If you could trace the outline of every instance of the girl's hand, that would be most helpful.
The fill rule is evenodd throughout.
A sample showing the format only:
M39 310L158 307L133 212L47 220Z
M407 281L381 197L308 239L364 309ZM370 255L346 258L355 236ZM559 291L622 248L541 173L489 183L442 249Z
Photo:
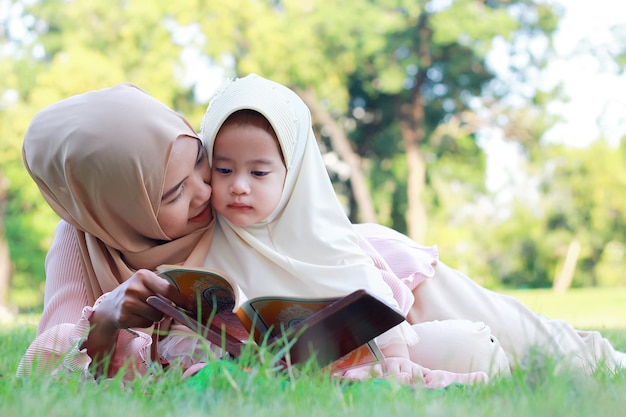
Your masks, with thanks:
M457 373L441 370L432 370L423 367L407 359L403 358L392 357L385 359L384 370L382 364L377 364L373 366L367 365L351 369L334 375L344 378L354 380L363 380L367 378L391 378L400 383L418 383L428 388L437 389L444 388L454 383L468 384L485 383L489 381L488 375L484 372Z
M384 364L378 363L374 365L365 365L338 372L333 376L338 376L346 379L355 380L363 380L369 378L390 378L400 383L420 383L424 384L424 368L408 359L399 357L392 357L384 359Z
M424 368L425 370L424 378L427 387L437 389L446 387L454 383L468 384L469 385L480 383L487 383L489 380L489 376L484 372L457 373L441 370L431 370Z

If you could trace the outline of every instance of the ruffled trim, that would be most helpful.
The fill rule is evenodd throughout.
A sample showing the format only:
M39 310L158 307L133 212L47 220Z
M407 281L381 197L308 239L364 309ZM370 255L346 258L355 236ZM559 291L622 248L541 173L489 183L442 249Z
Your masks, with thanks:
M206 339L185 326L178 324L173 324L168 336L159 341L158 346L158 352L161 358L172 364L180 365L184 369L189 368L199 363L204 363L218 359L222 356L222 352L219 347L212 344Z
M226 78L222 80L219 86L215 89L213 93L209 98L208 103L207 110L201 121L200 137L203 138L205 133L208 129L207 128L207 115L208 111L216 100L221 96L224 92L237 78Z
M85 348L81 348L87 337L92 326L89 320L97 307L109 293L105 293L95 302L93 307L87 306L83 308L80 319L76 324L66 323L60 324L49 329L40 335L32 342L20 363L17 373L17 377L27 377L34 371L38 372L47 371L53 376L65 373L80 373L83 380L92 382L95 378L90 369L92 359ZM111 360L109 375L115 375L122 371L124 372L123 381L129 381L139 375L144 375L148 370L152 340L150 336L142 331L127 329L119 332L116 343L116 347Z
M400 280L409 287L411 291L427 279L432 278L435 274L435 268L439 259L439 255L438 246L423 246L412 244L411 247L412 251L409 264L413 272L405 276L400 277Z

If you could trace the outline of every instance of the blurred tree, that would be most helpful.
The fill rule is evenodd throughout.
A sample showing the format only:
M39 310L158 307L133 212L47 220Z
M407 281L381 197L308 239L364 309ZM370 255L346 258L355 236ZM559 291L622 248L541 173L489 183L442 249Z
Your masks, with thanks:
M626 267L623 261L626 248L626 203L620 196L626 187L626 139L617 147L611 147L606 140L598 140L585 149L570 148L560 145L544 145L535 152L535 157L528 165L528 175L524 184L519 186L513 212L493 229L492 238L487 241L485 246L491 271L505 286L520 287L551 287L560 292L570 287L626 285Z
M4 209L3 222L13 265L11 276L11 302L23 308L35 308L40 305L43 286L43 260L51 241L53 228L58 219L41 197L36 187L24 170L21 159L21 145L23 136L32 116L43 107L68 96L93 89L107 87L120 82L133 82L147 89L154 96L183 112L195 105L190 99L190 86L182 85L180 74L186 70L180 58L183 47L176 42L168 24L176 7L165 0L149 2L111 2L78 0L69 3L61 0L44 1L7 1L7 13L0 22L3 47L0 51L0 74L4 81L0 88L0 159L1 165L0 180L8 183L6 198L0 204Z
M549 161L545 166L541 184L543 206L545 213L544 229L547 235L559 234L561 238L552 248L554 255L558 255L559 263L573 243L581 245L577 261L578 266L573 274L573 285L580 286L626 285L626 268L623 263L623 255L626 242L626 202L621 196L626 188L626 139L615 149L606 140L598 140L585 149L575 149L545 148L550 150Z
M556 154L546 151L538 139L554 120L546 115L545 105L559 94L558 87L547 92L534 89L532 81L550 56L551 37L561 13L552 4L537 0L457 0L452 2L395 0L337 2L330 0L232 0L224 3L195 0L114 1L6 0L9 13L0 19L0 75L5 82L0 86L0 181L7 184L3 221L13 264L13 299L23 306L37 305L32 296L41 294L43 261L57 219L38 194L21 165L21 139L32 115L43 107L69 95L126 81L134 82L165 103L184 113L195 127L199 125L207 103L206 90L222 78L255 72L294 88L310 106L331 174L353 221L378 221L406 232L419 241L435 240L446 247L446 256L486 285L495 285L494 276L512 285L549 285L558 261L575 235L565 227L557 227L520 201L503 221L487 201L484 183L486 158L477 141L483 128L499 129L506 140L515 141L533 163L528 165L529 176L540 179ZM589 258L589 236L577 237L582 244L577 266L599 261L604 271L613 270L623 245L614 237L606 249ZM570 205L566 217L579 225L577 205ZM566 194L568 182L564 180L553 189ZM556 202L544 210L556 219ZM507 79L494 67L506 68ZM600 171L588 170L589 180ZM502 52L493 57L494 45ZM426 227L426 212L431 226Z
M297 1L293 0L251 2L242 0L219 4L185 0L180 6L187 11L187 18L177 22L183 27L201 25L203 51L211 62L221 65L226 62L233 76L253 71L288 85L300 93L315 112L323 139L349 165L352 191L360 212L351 216L355 220L372 221L372 208L367 190L372 188L359 183L375 175L359 175L360 169L375 169L375 174L390 177L389 171L379 170L381 160L387 158L393 161L387 167L397 164L401 153L406 159L404 177L395 180L406 185L403 192L393 191L398 198L385 222L421 241L426 235L426 211L424 190L427 183L426 162L433 166L446 159L453 163L453 175L481 191L484 177L484 156L474 141L478 118L473 114L482 95L488 94L496 99L504 97L511 91L505 84L491 85L496 78L495 71L487 67L486 58L494 41L503 39L509 42L511 55L527 57L525 61L518 59L509 68L522 79L528 71L540 69L549 54L550 37L558 21L558 13L548 4L526 0L510 2L463 0L447 3L420 1L379 1L374 3L364 0L340 3L328 0ZM455 136L435 133L438 125L456 123ZM348 145L341 131L348 132L354 144ZM464 171L456 164L460 159L470 168ZM529 42L536 42L541 48L528 49ZM449 153L456 153L460 156L454 162ZM532 105L531 98L524 98L524 104Z
M386 146L388 150L403 149L407 159L406 197L396 202L398 213L406 213L406 231L420 242L428 235L426 212L436 213L441 199L433 185L437 175L447 182L456 181L466 186L472 195L484 192L485 156L476 143L477 131L486 126L494 126L496 108L511 110L509 102L514 95L524 104L517 107L530 107L541 104L532 100L537 91L532 91L526 96L522 96L510 86L499 82L495 70L487 65L487 58L494 42L507 39L510 56L527 57L525 64L511 64L509 70L521 81L543 66L550 55L550 39L558 21L558 13L547 5L529 1L503 2L456 1L439 5L428 2L407 2L403 8L405 24L387 36L385 46L372 60L372 64L359 67L352 80L354 108L374 115L360 125L369 124L356 134L363 153L369 147L377 152ZM519 39L533 40L545 46L532 54ZM518 126L515 119L508 119L503 128ZM399 127L390 122L395 119L400 121ZM393 223L393 227L400 228L405 225ZM372 139L383 143L377 146Z

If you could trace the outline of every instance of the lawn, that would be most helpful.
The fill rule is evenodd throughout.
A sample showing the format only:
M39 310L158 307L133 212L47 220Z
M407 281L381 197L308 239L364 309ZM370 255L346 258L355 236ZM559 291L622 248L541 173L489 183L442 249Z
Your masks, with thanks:
M626 289L606 288L596 288L592 289L572 289L562 294L555 294L551 289L533 290L521 290L505 292L519 299L535 311L550 318L566 320L577 328L593 329L600 330L606 329L613 330L626 330Z
M454 386L444 390L429 390L376 381L349 384L332 381L316 372L304 370L302 376L293 378L258 366L251 372L243 372L238 368L219 363L194 379L182 381L178 372L158 373L156 378L144 378L124 386L116 380L96 384L81 382L75 377L53 380L35 377L28 380L20 380L14 377L18 360L34 334L37 317L20 317L16 322L0 324L0 416L131 416L136 417L221 415L254 417L303 416L497 416L510 415L518 417L561 416L622 416L626 400L626 372L614 375L602 371L590 377L577 374L552 375L549 360L537 360L532 370L515 372L511 378L493 381L489 385L468 387ZM601 330L619 347L626 350L626 290L590 291L584 290L557 296L548 291L527 291L511 293L547 316L570 320L578 326Z

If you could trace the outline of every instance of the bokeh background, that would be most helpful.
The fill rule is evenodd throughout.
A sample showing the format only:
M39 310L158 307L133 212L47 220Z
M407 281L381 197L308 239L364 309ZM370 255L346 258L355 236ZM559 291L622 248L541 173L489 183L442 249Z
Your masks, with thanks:
M40 310L45 279L44 261L58 218L42 199L20 160L22 139L31 117L44 107L69 95L131 81L186 116L197 130L211 95L224 79L254 72L293 88L309 106L328 169L347 212L353 222L378 222L399 230L424 245L438 245L441 258L489 288L551 288L561 292L573 287L626 287L626 77L626 7L615 1L483 0L243 0L214 1L186 0L0 0L0 310L35 312Z

